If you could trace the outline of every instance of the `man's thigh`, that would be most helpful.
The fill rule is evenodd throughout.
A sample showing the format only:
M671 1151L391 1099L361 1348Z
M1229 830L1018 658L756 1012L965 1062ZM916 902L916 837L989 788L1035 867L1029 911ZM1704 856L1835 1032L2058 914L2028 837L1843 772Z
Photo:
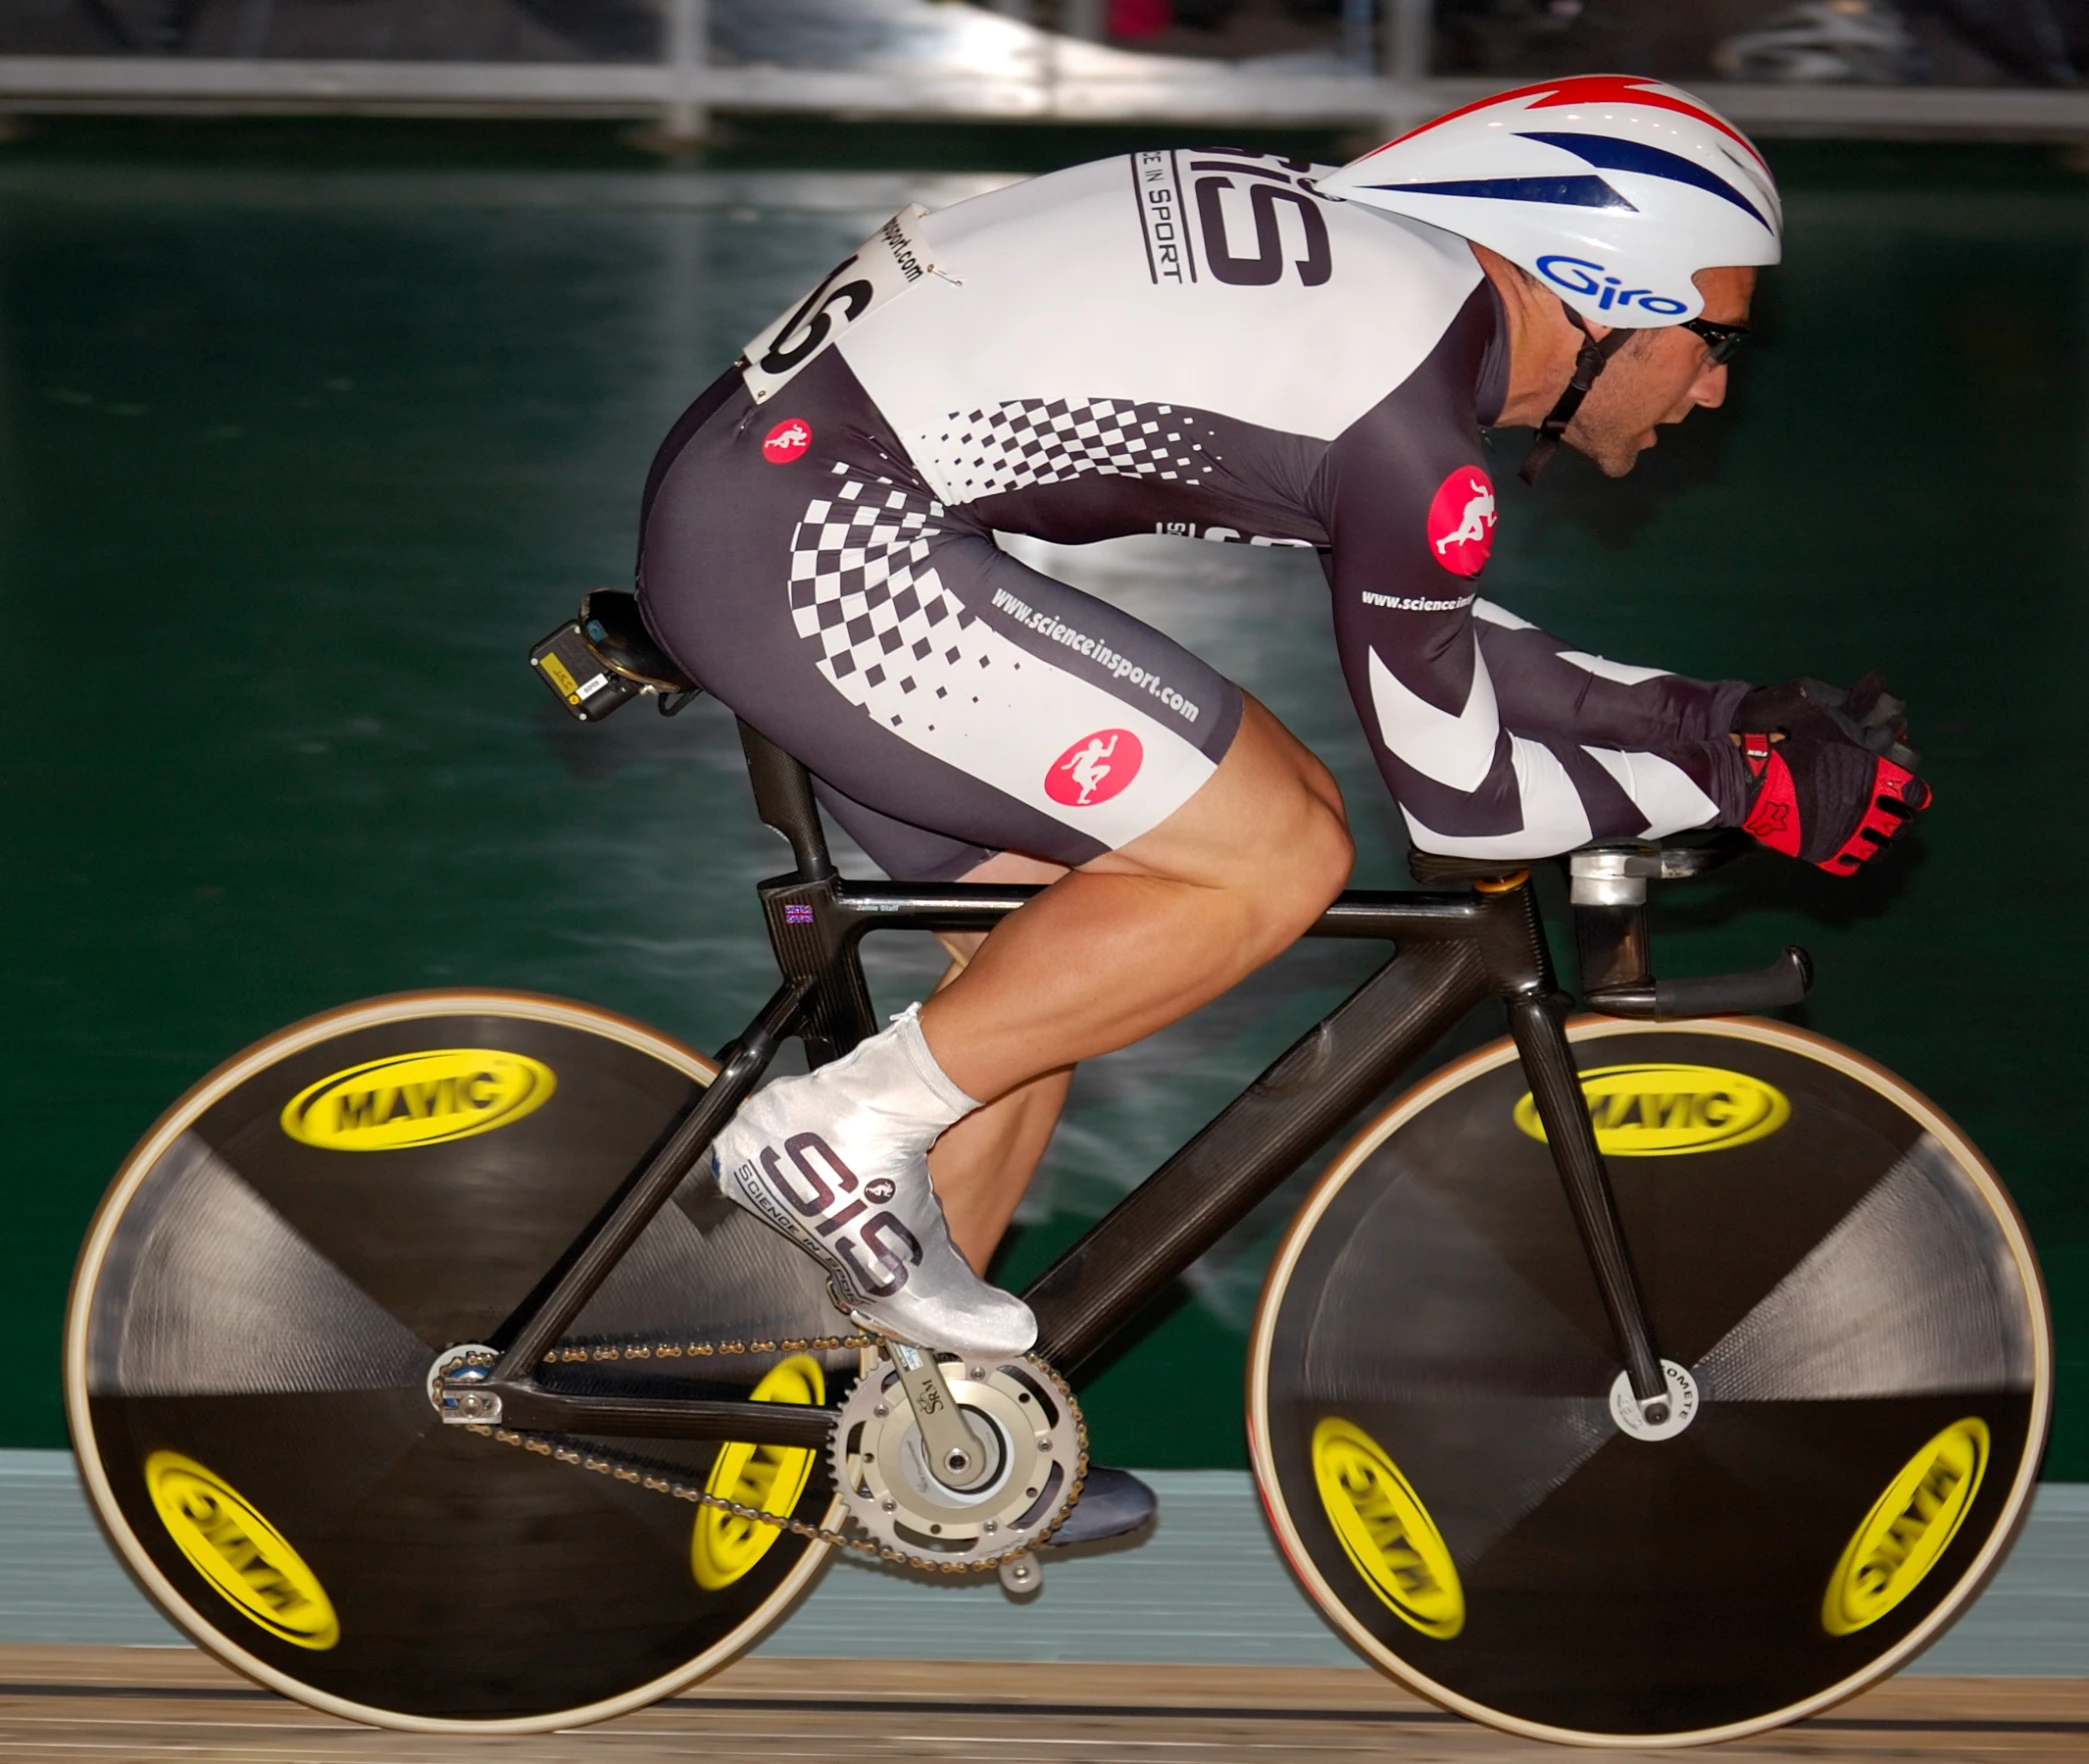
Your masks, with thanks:
M653 633L704 686L862 810L952 841L945 862L959 865L958 848L1017 851L1069 866L1086 862L1157 827L1209 779L1240 726L1240 689L1166 636L1119 610L1021 564L978 528L951 516L920 486L869 464L812 452L779 470L745 444L753 429L728 408L693 439L662 482L646 537L641 596ZM845 427L813 419L814 435Z

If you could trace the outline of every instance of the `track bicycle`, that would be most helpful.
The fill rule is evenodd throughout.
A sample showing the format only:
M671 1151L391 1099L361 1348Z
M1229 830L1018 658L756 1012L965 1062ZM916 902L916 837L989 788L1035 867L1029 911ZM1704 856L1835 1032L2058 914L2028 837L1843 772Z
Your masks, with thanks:
M1308 1597L1369 1662L1443 1706L1528 1737L1632 1747L1723 1740L1807 1716L1891 1672L1941 1633L2000 1563L2031 1495L2050 1405L2052 1350L2043 1287L2023 1224L1983 1157L1928 1101L1863 1055L1749 1011L1797 1002L1811 973L1796 949L1756 975L1656 980L1648 951L1647 886L1724 864L1747 842L1585 849L1568 859L1584 1013L1569 1018L1528 877L1496 863L1416 857L1423 892L1346 892L1313 934L1389 943L1388 960L1028 1287L1041 1338L1022 1360L975 1363L849 1332L814 1264L715 1193L703 1152L790 1035L825 1062L876 1026L857 949L870 932L986 930L1033 889L856 881L835 873L804 769L743 725L757 812L790 843L793 867L755 890L782 979L770 1001L714 1058L590 1005L504 991L434 991L367 1000L299 1023L239 1054L180 1098L123 1164L83 1246L67 1319L66 1400L86 1488L118 1556L171 1620L234 1668L307 1704L392 1728L494 1732L560 1728L630 1711L701 1678L779 1621L833 1549L1033 1586L1039 1548L1080 1495L1087 1441L1070 1378L1198 1258L1490 995L1509 1031L1378 1108L1329 1161L1281 1239L1252 1331L1246 1415L1254 1474L1280 1545ZM687 702L621 599L596 592L570 627L554 687L575 712L643 694Z

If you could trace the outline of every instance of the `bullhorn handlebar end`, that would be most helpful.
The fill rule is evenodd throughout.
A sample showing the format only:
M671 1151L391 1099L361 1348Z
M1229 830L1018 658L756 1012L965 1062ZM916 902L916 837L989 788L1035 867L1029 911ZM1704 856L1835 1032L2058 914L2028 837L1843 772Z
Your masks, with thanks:
M1800 1003L1813 983L1813 963L1804 948L1788 945L1780 957L1759 971L1722 975L1658 980L1645 984L1596 988L1585 993L1583 1002L1589 1009L1612 1016L1659 1021L1764 1011Z

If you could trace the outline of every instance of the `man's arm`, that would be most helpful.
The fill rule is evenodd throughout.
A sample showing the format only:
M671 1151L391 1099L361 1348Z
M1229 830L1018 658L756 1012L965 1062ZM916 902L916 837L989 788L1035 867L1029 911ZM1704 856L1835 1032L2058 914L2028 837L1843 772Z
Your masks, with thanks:
M1338 567L1336 629L1345 671L1375 755L1418 847L1470 856L1540 857L1601 838L1654 838L1700 825L1737 824L1747 809L1746 767L1724 731L1746 685L1704 682L1588 657L1483 601L1459 609L1395 611L1368 603L1364 594L1386 599L1383 589L1345 591Z
M1491 550L1497 509L1473 408L1485 307L1465 313L1418 372L1332 443L1310 495L1328 534L1335 634L1346 679L1376 757L1417 845L1432 852L1533 859L1601 838L1655 837L1697 826L1739 823L1747 814L1749 775L1726 733L1744 684L1701 682L1586 655L1475 597L1477 579Z

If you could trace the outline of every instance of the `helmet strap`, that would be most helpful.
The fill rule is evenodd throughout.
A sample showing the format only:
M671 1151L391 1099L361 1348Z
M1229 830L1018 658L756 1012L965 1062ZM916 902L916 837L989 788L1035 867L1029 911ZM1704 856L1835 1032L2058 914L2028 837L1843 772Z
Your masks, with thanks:
M1534 441L1518 472L1524 483L1533 485L1558 446L1565 431L1612 356L1628 341L1633 332L1616 327L1603 340L1594 339L1582 317L1562 300L1562 309L1583 338L1568 385L1539 427Z

